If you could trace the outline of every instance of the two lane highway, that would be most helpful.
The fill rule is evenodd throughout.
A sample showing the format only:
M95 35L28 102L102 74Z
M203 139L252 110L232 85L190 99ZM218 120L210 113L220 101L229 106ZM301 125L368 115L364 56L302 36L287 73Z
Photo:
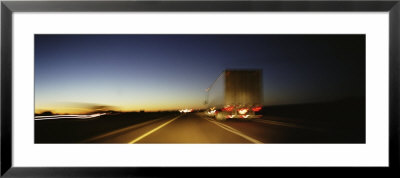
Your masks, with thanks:
M229 120L221 122L207 117L201 113L190 113L171 118L162 118L145 122L139 124L133 125L117 130L97 136L83 141L85 143L129 143L133 144L150 143L236 143L246 143L250 144L255 143L323 143L332 141L332 135L322 132L288 123L276 122L261 119L249 120Z

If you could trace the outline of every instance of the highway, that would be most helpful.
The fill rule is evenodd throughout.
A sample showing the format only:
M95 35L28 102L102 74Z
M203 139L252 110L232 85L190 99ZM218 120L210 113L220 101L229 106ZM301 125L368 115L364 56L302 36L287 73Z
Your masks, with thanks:
M131 125L83 140L82 143L110 143L143 144L147 143L158 144L167 143L171 144L178 143L222 143L220 144L231 143L259 144L262 143L341 143L352 142L347 136L319 128L315 128L292 123L273 120L269 120L265 118L246 120L231 119L224 121L216 121L215 119L209 118L202 113L188 113L175 116L155 119Z

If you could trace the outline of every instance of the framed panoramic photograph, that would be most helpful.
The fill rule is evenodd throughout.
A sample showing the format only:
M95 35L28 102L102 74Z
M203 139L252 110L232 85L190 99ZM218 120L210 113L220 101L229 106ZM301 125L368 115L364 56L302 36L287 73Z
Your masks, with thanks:
M113 177L181 175L182 171L207 175L210 171L245 175L249 169L255 174L276 170L271 168L345 168L352 170L372 167L380 171L392 171L399 167L399 83L399 34L400 6L399 1L137 1L1 1L1 175L8 177L66 177Z

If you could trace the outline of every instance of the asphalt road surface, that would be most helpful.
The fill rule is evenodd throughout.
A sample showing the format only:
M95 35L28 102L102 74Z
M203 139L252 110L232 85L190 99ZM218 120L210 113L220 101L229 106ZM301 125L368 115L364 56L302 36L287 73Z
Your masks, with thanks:
M350 136L326 129L317 128L286 122L264 119L241 120L235 119L223 121L216 121L215 119L209 118L202 113L188 113L174 117L160 118L132 125L84 140L83 143L128 143L132 144L155 143L238 143L254 144L261 143L349 143L353 142Z

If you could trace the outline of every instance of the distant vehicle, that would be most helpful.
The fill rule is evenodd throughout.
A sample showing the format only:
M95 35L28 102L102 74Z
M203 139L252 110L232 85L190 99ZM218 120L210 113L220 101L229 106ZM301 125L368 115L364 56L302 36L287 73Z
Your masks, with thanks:
M182 109L178 111L181 113L188 113L193 112L193 109Z
M207 104L208 108L205 112L209 117L214 117L218 120L224 120L232 118L247 119L258 118L262 117L256 113L262 109L262 70L225 70L217 79L211 86L210 88L206 89L207 95L205 104Z

